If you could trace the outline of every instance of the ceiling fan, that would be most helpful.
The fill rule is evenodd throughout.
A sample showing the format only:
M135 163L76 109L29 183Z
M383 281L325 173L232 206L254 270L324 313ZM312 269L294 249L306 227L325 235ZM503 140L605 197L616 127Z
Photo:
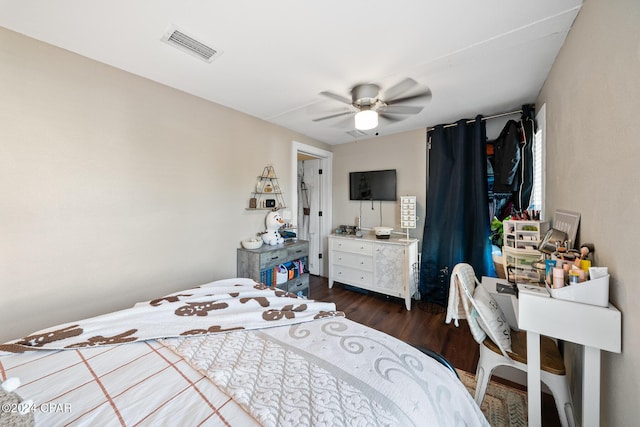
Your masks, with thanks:
M348 110L314 119L314 122L322 121L348 115L355 114L355 128L359 130L369 130L377 127L379 118L389 122L395 122L407 118L401 116L418 114L423 108L422 106L410 105L402 105L408 102L418 100L426 101L432 97L431 89L423 87L420 91L411 93L410 91L419 86L418 82L410 78L406 78L384 92L384 100L380 95L380 86L371 83L355 85L351 90L351 99L325 90L319 94L351 106Z

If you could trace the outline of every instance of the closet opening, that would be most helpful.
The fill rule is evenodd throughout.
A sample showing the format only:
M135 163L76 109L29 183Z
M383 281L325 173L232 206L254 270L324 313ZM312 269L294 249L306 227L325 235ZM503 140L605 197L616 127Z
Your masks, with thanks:
M291 188L296 190L292 192L292 201L291 205L293 221L296 228L297 238L309 241L309 272L314 275L324 276L328 273L327 260L327 236L331 234L332 218L332 153L318 148L293 141L292 149L292 165Z

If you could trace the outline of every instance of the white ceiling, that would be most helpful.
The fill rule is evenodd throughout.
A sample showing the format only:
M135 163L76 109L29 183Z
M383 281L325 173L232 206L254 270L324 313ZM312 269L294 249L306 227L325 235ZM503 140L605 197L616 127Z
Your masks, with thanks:
M313 118L344 110L344 104L320 95L321 91L330 91L348 97L352 86L361 83L375 83L386 89L408 77L431 89L433 97L419 114L389 125L381 125L358 139L422 128L480 114L491 115L518 109L524 103L533 103L582 4L582 0L399 0L326 0L313 2L301 0L258 1L166 0L121 0L99 1L75 0L0 0L0 25L20 33L304 134L329 144L346 143L355 139L345 132L355 129L352 122L339 119L313 122ZM222 55L209 64L162 42L161 38L171 26L222 51Z

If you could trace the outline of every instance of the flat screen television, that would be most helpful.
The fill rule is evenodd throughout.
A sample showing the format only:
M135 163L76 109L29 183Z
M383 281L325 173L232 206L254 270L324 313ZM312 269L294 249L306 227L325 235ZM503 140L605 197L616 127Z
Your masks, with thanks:
M356 172L349 172L350 194L350 200L368 200L393 201L397 200L396 190L397 184L396 169L391 169L387 170L383 170Z

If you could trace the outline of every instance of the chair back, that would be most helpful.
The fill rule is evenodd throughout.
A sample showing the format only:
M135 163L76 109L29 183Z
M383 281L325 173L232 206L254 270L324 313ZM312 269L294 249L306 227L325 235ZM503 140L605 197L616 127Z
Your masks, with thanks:
M474 298L477 287L481 286L480 282L478 281L472 266L468 264L462 263L454 266L454 272L456 272L455 279L465 296L471 303L474 310L474 314L467 319L473 332L472 322L475 322L498 347L503 355L510 359L510 357L498 338L499 332L492 327L492 323L487 319L478 303ZM478 340L474 333L474 338L481 344L483 342ZM481 320L478 323L476 316Z

